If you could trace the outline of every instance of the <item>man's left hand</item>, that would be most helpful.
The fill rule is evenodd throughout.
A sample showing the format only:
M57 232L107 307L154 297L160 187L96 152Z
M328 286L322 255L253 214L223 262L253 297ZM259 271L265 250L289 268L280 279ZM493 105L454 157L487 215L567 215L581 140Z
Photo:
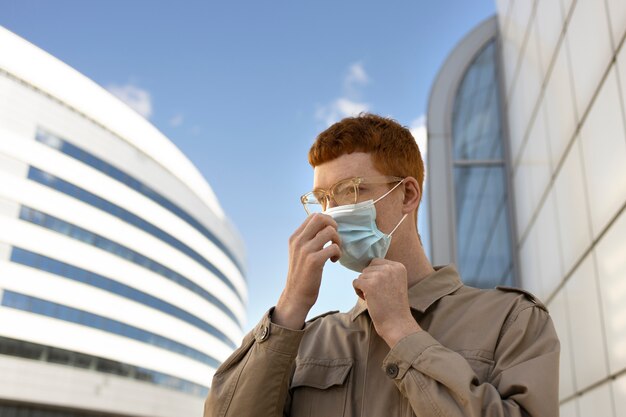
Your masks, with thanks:
M410 334L422 330L411 314L408 298L407 275L405 266L401 263L384 259L374 258L371 262L353 282L353 286L358 296L365 300L376 331L392 349L399 340Z

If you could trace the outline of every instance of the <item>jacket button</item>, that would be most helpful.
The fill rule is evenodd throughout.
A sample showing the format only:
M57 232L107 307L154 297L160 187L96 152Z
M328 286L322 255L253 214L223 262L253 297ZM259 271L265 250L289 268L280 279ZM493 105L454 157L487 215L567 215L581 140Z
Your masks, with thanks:
M391 378L395 378L398 374L399 370L397 365L395 364L388 364L386 368L386 374Z
M261 342L266 340L269 336L269 327L267 326L265 326L259 331L258 336L258 341Z

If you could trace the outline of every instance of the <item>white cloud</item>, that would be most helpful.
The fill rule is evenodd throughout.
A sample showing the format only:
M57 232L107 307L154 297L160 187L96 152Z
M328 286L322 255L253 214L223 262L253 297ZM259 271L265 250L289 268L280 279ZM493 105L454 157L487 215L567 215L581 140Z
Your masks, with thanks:
M421 115L410 123L409 128L410 131L417 143L421 153L424 160L426 160L427 146L427 132L426 119L425 115Z
M149 119L152 114L152 102L151 95L148 91L130 83L123 85L119 85L113 84L108 86L107 90L147 119Z
M367 111L369 106L365 103L361 103L344 98L338 98L335 103L337 108L341 114L346 116L351 115L355 115L361 112Z
M359 99L361 87L369 83L370 79L361 62L354 62L348 69L343 81L343 90L342 95L329 103L318 107L315 113L315 118L329 126L341 119L346 117L355 116L362 112L369 111L369 105Z
M172 117L169 121L169 125L172 127L176 127L180 126L183 122L184 121L184 117L183 115L179 113Z
M357 85L363 85L368 84L370 80L361 62L356 62L351 65L346 76L344 80L344 86L347 88L353 88Z
M335 100L331 103L325 106L320 106L317 110L315 115L317 119L323 121L328 126L346 117L355 116L362 112L365 112L369 110L369 104L355 101L342 97Z

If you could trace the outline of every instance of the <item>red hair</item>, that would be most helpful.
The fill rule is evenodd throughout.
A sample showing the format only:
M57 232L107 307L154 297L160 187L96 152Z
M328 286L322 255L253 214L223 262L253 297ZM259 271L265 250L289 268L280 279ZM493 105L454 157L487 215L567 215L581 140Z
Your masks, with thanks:
M333 160L342 155L357 152L371 153L374 167L385 175L404 177L410 176L416 179L422 193L424 176L424 165L418 145L407 127L402 126L395 120L368 113L362 113L355 117L348 117L334 124L318 135L308 154L309 163L314 167Z

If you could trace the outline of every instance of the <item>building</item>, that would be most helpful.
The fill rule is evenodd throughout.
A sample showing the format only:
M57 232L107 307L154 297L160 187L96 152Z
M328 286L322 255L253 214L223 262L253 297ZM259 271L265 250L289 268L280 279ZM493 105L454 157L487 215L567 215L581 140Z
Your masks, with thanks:
M445 62L432 89L428 110L429 222L433 263L455 262L468 283L479 286L518 285L534 293L548 305L562 344L560 395L561 417L626 416L626 46L626 2L619 0L501 0L497 2L497 15L481 24L461 40Z
M151 416L174 417L199 415L214 371L241 341L247 294L244 269L245 257L241 238L227 218L211 188L190 161L150 123L86 77L11 32L0 27L0 416Z

